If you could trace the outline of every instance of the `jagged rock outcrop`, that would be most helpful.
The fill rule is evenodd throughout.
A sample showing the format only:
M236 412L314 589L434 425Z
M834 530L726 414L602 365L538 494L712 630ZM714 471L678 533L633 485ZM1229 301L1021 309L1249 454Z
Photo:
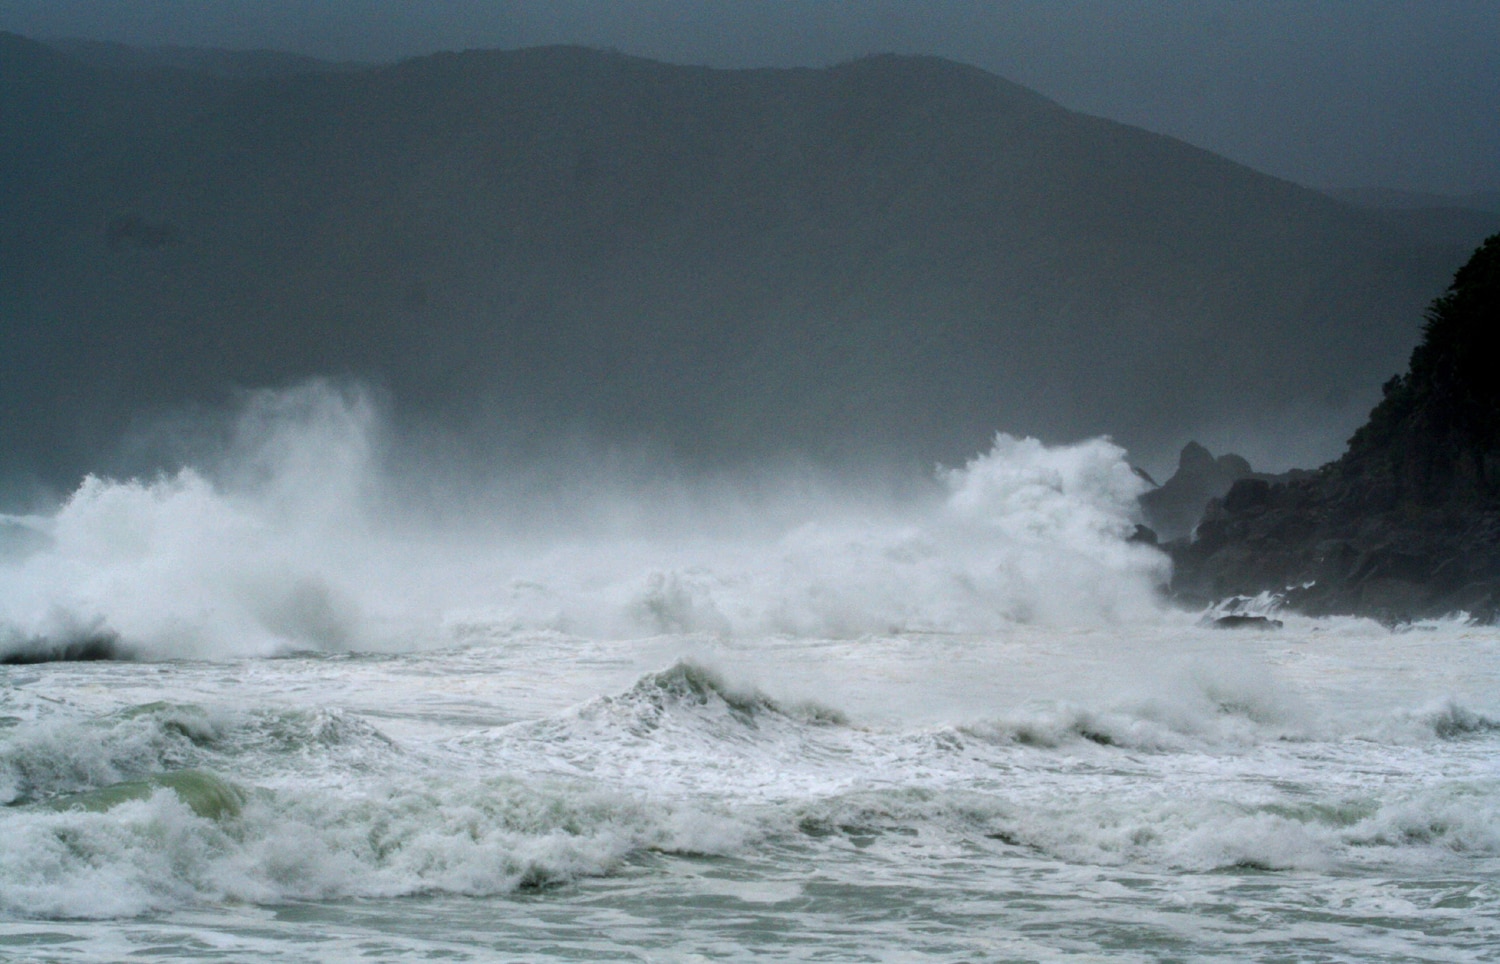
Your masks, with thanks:
M1240 455L1226 454L1216 458L1203 446L1195 441L1187 444L1181 451L1176 472L1158 487L1140 496L1140 503L1148 525L1163 539L1170 540L1189 535L1211 499L1224 496L1236 480L1253 475L1250 464Z
M1211 500L1193 536L1168 545L1176 566L1171 590L1182 601L1199 602L1269 591L1285 592L1288 606L1312 614L1357 613L1393 622L1465 611L1486 622L1500 617L1500 382L1492 370L1500 351L1500 234L1489 238L1457 273L1450 288L1428 310L1423 340L1412 353L1408 372L1391 379L1367 423L1354 434L1344 457L1308 475L1278 483L1252 478L1237 480L1222 498Z
M1147 525L1162 541L1171 541L1190 536L1210 503L1216 499L1224 499L1239 480L1255 480L1260 487L1281 484L1308 474L1305 470L1294 469L1280 474L1256 472L1245 458L1237 454L1228 453L1215 457L1200 443L1190 441L1181 451L1177 470L1167 481L1143 494L1139 500Z

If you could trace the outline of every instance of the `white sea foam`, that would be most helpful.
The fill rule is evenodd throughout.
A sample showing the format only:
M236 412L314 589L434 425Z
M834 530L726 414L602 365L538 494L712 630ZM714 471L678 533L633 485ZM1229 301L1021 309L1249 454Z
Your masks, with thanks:
M52 917L119 917L168 908L223 902L401 896L426 893L497 894L610 872L632 855L647 852L711 853L740 845L746 831L734 822L677 806L648 803L634 795L563 784L530 785L503 779L446 781L430 777L420 782L392 780L345 793L320 788L253 792L241 812L215 820L196 813L171 790L162 789L143 800L127 800L105 810L36 808L5 814L6 832L0 839L0 909L11 915Z
M498 465L493 487L439 513L421 486L442 467L396 472L373 409L357 392L317 385L251 398L230 451L174 475L138 481L89 480L57 512L7 524L0 542L0 635L5 656L132 655L138 660L0 667L0 919L0 956L43 933L62 935L55 961L106 945L150 958L200 946L181 932L306 960L309 928L277 919L289 902L311 901L339 932L462 957L545 919L549 953L598 951L600 926L672 944L688 933L707 955L735 946L746 904L781 932L829 934L823 957L995 957L1009 932L1033 935L1025 957L1064 947L1113 958L1122 946L1181 956L1297 954L1308 935L1362 958L1482 959L1494 945L1500 792L1493 764L1500 717L1500 633L1454 617L1393 633L1367 620L1280 616L1282 628L1255 634L1221 633L1159 603L1164 556L1128 541L1138 480L1107 440L1057 447L1000 436L991 451L889 495L829 482L619 481L584 463L550 495ZM536 958L536 929L504 946ZM849 938L849 913L876 923ZM521 915L506 896L534 887ZM329 939L355 957L356 937Z
M163 770L197 766L201 761L201 747L218 739L223 722L198 708L163 705L102 720L79 720L54 717L12 729L0 751L0 803L7 804L67 792L93 789Z
M235 902L503 894L644 867L669 855L718 854L780 868L811 861L835 874L881 872L909 887L938 859L949 876L1047 865L1098 875L1183 874L1455 874L1500 858L1500 787L1492 772L1493 726L1484 712L1448 701L1391 706L1391 690L1366 695L1364 709L1391 722L1383 737L1367 713L1308 714L1327 676L1288 674L1277 646L1262 641L1216 673L1178 662L1149 693L1136 681L1071 702L1056 698L1060 674L1094 671L1082 640L1130 651L1130 637L1095 633L1072 636L1073 649L951 638L872 640L732 640L711 646L724 670L684 661L540 718L474 728L455 712L498 676L536 687L557 671L617 664L629 645L540 636L533 647L459 649L357 659L322 657L154 668L89 664L10 673L0 703L35 716L0 729L0 770L8 777L12 805L0 810L0 910L14 917L114 917ZM796 682L805 667L833 657L873 705L918 684L923 652L928 673L962 654L999 712L963 722L870 721L840 704L808 703ZM230 781L243 804L208 815L174 789L115 794L120 780L162 780L186 767ZM777 672L748 681L731 656L770 644ZM217 694L217 704L115 702L140 690ZM1181 632L1207 643L1225 638L1185 620ZM1423 639L1462 654L1464 640L1436 633ZM1070 639L1034 625L1032 641ZM1375 648L1365 639L1364 663L1396 649ZM318 680L343 678L354 688L332 691ZM1143 630L1142 637L1168 646L1173 635ZM126 668L125 686L96 686ZM382 720L399 727L404 739L386 737ZM363 698L364 711L332 704ZM1037 675L1005 678L1029 664Z
M52 517L25 520L25 531L43 536L10 547L0 565L0 648L39 659L50 649L152 658L269 655L298 650L407 649L449 643L446 628L456 618L602 636L681 632L847 636L878 631L994 632L1022 622L1069 625L1155 618L1161 611L1154 589L1166 578L1167 560L1155 550L1127 542L1142 485L1119 449L1103 439L1055 448L1005 436L962 468L945 470L904 499L877 500L837 487L734 494L722 481L695 494L688 483L610 487L583 467L574 481L584 502L617 506L593 530L517 522L526 513L511 506L508 521L489 519L477 508L440 529L392 498L423 484L406 468L400 486L389 486L375 410L359 391L315 383L285 392L250 395L228 454L156 479L114 481L90 476ZM508 498L501 465L488 503ZM743 519L762 518L724 531L730 506ZM661 500L681 507L670 522L655 504Z
M273 653L291 648L344 648L365 639L357 590L364 513L360 490L369 469L371 410L359 394L336 391L319 382L288 393L257 393L246 403L232 455L221 468L219 483L192 468L150 480L113 481L90 476L52 517L31 527L45 533L47 544L6 560L0 582L0 633L11 636L10 650L44 650L49 641L66 643L93 636L120 640L123 653L159 657Z

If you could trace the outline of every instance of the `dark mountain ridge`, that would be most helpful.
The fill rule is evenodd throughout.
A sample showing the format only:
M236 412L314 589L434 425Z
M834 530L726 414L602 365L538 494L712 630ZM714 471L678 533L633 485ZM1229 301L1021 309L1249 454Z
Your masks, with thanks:
M1359 613L1394 622L1464 611L1487 622L1500 617L1500 381L1494 377L1493 361L1500 353L1500 234L1483 243L1427 312L1422 340L1412 353L1407 371L1385 382L1383 398L1351 440L1344 456L1311 474L1278 485L1252 479L1237 481L1223 498L1211 502L1193 537L1170 546L1175 561L1174 590L1183 599L1199 602L1267 591L1284 593L1288 604L1309 613Z
M1482 192L1453 196L1372 188L1325 191L1331 197L1367 209L1377 216L1400 227L1413 236L1440 243L1461 243L1472 247L1500 227L1500 192Z
M1500 213L1500 192L1486 191L1455 195L1408 191L1387 188L1369 187L1333 189L1325 191L1332 197L1353 204L1390 210L1429 210L1440 209Z
M0 264L0 442L5 474L35 473L61 483L92 467L139 414L222 397L229 386L278 384L315 374L358 375L386 388L400 413L537 437L568 427L609 439L654 441L688 461L732 461L789 449L824 457L955 461L982 447L996 429L1060 440L1108 432L1147 459L1204 427L1329 423L1333 431L1410 344L1417 308L1463 254L1328 198L1167 138L1063 109L1032 91L972 68L933 58L878 56L827 69L729 71L673 66L578 47L441 54L364 70L231 78L176 67L106 68L9 34L0 38Z

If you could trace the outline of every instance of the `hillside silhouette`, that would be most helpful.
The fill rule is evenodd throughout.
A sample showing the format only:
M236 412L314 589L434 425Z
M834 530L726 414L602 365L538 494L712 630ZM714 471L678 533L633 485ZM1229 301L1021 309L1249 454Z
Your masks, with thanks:
M1315 472L1277 485L1254 479L1238 480L1222 499L1211 502L1193 537L1172 546L1177 568L1173 586L1182 598L1199 602L1269 591L1283 593L1290 606L1312 613L1361 613L1393 622L1464 612L1490 622L1500 615L1500 388L1491 367L1500 345L1500 236L1486 240L1428 309L1422 339L1412 352L1406 372L1385 382L1383 398L1351 439L1345 455Z
M447 53L369 69L301 70L284 61L219 71L62 50L3 34L0 60L0 238L0 443L6 476L33 474L62 484L92 468L138 418L186 404L215 404L234 386L278 385L314 374L363 377L388 392L398 414L498 435L545 437L562 429L620 442L646 441L690 463L720 463L792 450L821 458L954 462L983 447L996 429L1058 441L1107 432L1145 459L1175 452L1184 438L1293 425L1289 446L1345 434L1414 338L1419 309L1467 250L1174 140L1069 110L981 70L929 57L876 56L828 69L727 70L674 66L581 47Z

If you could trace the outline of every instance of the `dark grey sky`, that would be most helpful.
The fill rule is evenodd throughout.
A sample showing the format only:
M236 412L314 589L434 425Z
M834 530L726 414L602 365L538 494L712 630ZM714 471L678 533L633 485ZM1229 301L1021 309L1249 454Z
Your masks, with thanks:
M975 64L1030 86L1070 107L1167 133L1271 173L1321 188L1378 186L1456 194L1500 190L1500 2L1493 0L1016 0L1009 2L882 0L847 2L803 0L489 0L0 0L0 28L35 37L81 37L133 43L277 48L337 59L383 60L447 49L579 42L672 61L727 66L823 65L876 51L932 53Z

